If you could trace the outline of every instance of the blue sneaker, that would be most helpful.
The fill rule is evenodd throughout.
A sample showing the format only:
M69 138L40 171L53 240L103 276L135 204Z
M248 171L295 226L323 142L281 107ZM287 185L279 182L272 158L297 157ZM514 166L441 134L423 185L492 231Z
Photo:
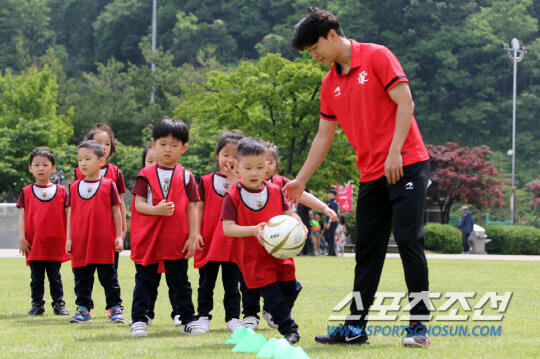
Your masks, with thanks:
M125 322L121 305L117 305L112 307L111 306L110 311L111 315L110 318L112 323L125 323Z
M70 322L73 323L79 323L90 322L92 321L89 310L85 307L83 306L79 306L78 305L76 314L70 318Z

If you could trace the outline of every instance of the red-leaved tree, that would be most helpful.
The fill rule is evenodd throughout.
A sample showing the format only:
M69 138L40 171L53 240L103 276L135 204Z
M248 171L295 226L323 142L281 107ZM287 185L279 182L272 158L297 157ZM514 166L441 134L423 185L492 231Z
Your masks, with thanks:
M452 204L457 201L471 204L480 209L487 206L505 207L504 198L501 188L502 182L498 177L498 173L492 163L485 158L491 152L488 146L469 148L465 146L460 147L457 143L449 142L445 145L427 145L430 158L431 172L430 177L432 184L428 189L427 200L428 204L436 205L440 208L441 216L441 223L448 223L449 215Z
M537 181L532 181L526 184L526 185L530 190L532 193L532 203L531 207L534 208L540 208L540 180L535 180Z

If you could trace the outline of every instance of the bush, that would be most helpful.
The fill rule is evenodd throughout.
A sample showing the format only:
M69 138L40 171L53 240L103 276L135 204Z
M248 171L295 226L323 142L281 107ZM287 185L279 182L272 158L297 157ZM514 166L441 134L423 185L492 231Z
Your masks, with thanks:
M540 229L532 227L522 226L492 225L488 225L486 228L487 237L493 241L487 244L486 248L489 253L510 254L540 255Z
M462 252L461 235L460 231L450 224L427 223L424 228L425 237L424 248L437 252L446 253L458 253Z

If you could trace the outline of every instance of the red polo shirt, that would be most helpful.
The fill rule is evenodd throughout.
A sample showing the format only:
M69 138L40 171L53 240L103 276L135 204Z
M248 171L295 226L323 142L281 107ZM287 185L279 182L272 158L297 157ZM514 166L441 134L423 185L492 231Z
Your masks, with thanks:
M358 169L361 173L361 182L372 181L384 176L384 165L395 130L397 105L387 93L400 82L408 82L405 73L395 55L389 49L380 45L367 43L359 43L351 40L352 48L351 68L348 74L342 73L337 69L335 63L323 80L321 91L321 118L325 120L338 121L356 152ZM430 159L429 157L414 117L410 129L401 151L403 166Z

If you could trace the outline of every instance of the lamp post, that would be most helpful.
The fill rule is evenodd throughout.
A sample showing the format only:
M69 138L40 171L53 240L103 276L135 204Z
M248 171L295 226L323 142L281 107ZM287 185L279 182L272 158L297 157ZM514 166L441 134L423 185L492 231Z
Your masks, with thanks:
M152 51L152 56L156 55L155 54L156 47L157 29L157 0L153 0L152 13L152 39L151 43ZM150 98L150 102L153 103L155 102L155 88L152 84L152 89ZM155 70L155 66L154 59L152 59L151 68L152 74Z
M511 210L511 219L513 226L515 223L515 175L516 133L516 104L517 82L517 63L521 62L527 50L526 45L521 48L520 42L517 38L513 38L510 47L508 43L504 43L504 47L513 63L513 104L512 127L512 148L511 152L512 158L512 181L511 204L510 202Z

